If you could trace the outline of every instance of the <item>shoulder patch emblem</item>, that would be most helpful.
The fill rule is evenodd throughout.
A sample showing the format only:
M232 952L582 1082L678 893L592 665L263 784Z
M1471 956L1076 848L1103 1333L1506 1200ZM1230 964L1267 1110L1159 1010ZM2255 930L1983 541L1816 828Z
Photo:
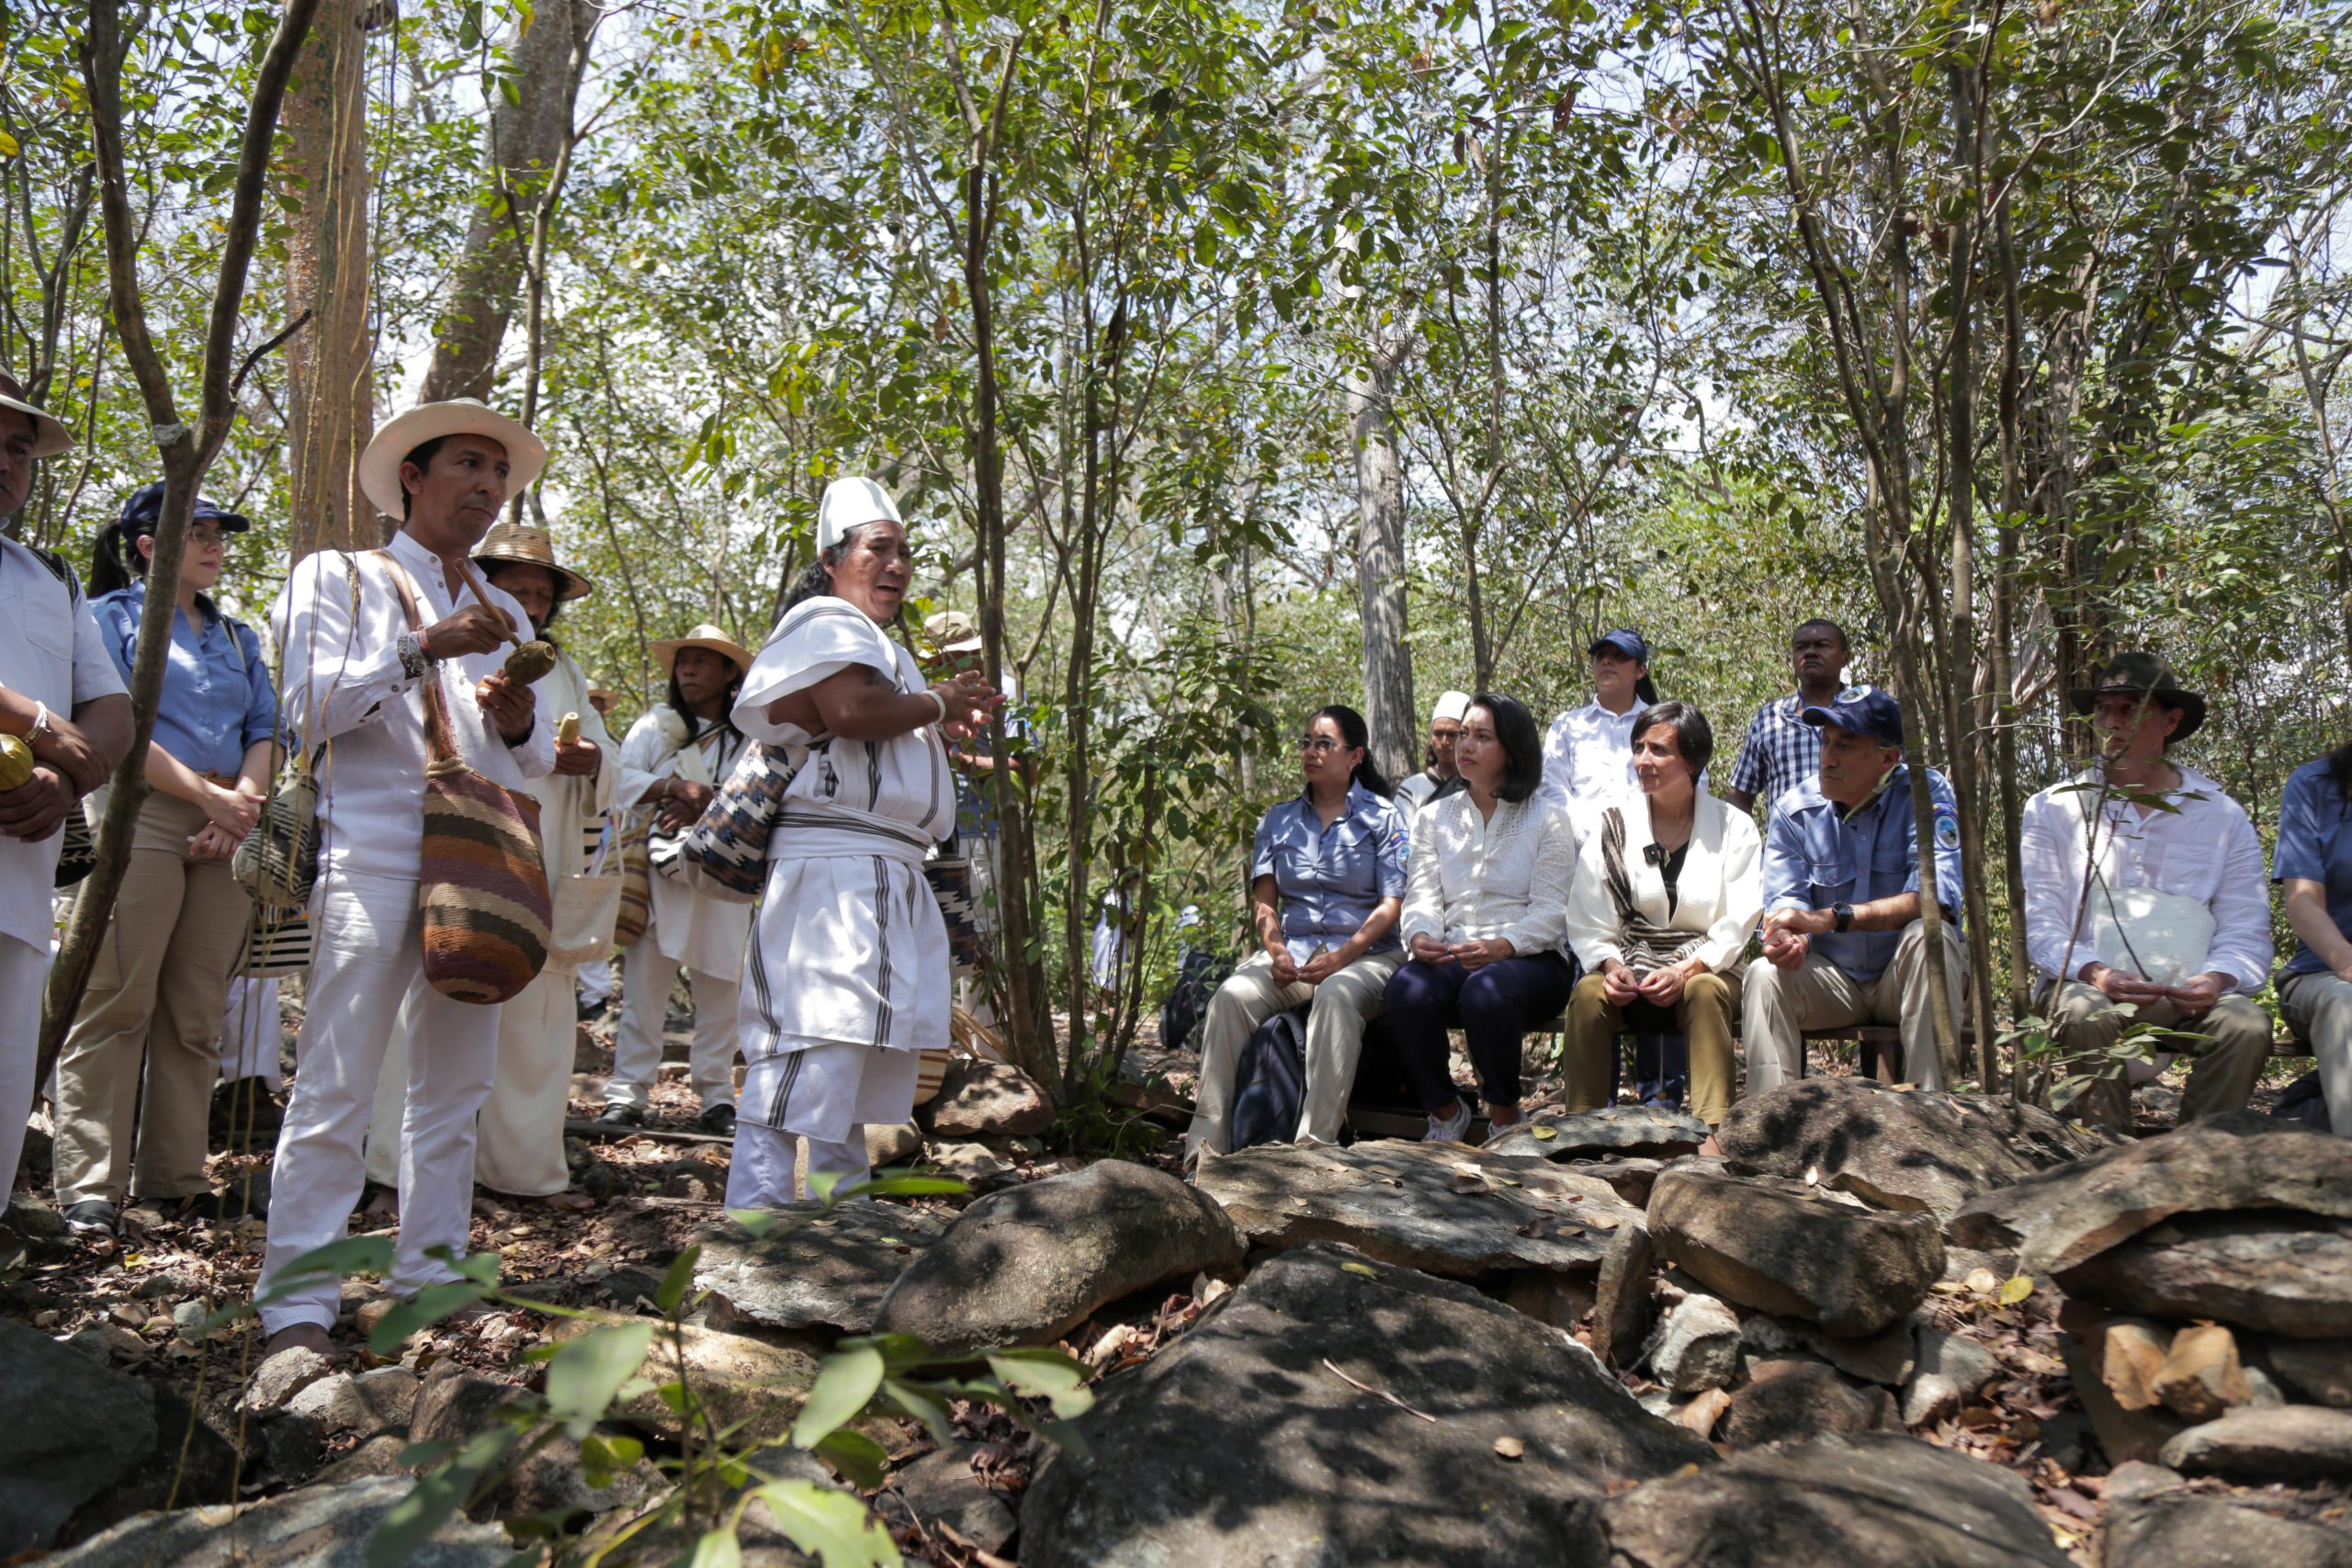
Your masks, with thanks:
M1955 810L1939 805L1934 811L1934 838L1939 850L1956 850L1961 844L1961 834Z

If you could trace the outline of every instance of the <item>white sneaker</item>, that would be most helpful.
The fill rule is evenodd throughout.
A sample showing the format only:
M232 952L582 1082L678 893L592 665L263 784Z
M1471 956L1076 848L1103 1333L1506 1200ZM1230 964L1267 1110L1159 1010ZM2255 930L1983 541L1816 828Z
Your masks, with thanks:
M1451 1117L1429 1116L1425 1141L1437 1142L1462 1143L1473 1118L1472 1107L1457 1099Z

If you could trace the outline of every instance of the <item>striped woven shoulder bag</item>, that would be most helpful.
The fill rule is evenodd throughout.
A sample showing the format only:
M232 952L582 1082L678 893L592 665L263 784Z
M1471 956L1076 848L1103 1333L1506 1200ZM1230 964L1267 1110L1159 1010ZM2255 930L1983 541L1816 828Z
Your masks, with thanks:
M435 989L455 1000L485 1005L502 1004L526 989L547 964L553 907L542 852L538 802L526 792L506 789L467 766L456 748L437 668L424 682L427 760L418 902L423 915L424 976ZM422 630L417 604L404 571L386 555L411 630Z

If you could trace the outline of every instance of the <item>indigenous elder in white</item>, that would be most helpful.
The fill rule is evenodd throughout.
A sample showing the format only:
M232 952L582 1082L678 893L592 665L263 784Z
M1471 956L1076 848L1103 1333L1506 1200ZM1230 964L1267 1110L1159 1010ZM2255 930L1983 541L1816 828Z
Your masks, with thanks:
M2262 851L2247 813L2211 779L2168 758L2166 750L2199 728L2207 711L2203 696L2182 688L2154 653L2132 652L2110 660L2093 685L2069 694L2075 712L2088 712L2102 746L2099 764L2030 798L2020 816L2028 955L2044 977L2043 998L2058 1044L2072 1053L2114 1045L2128 1017L2180 1031L2163 1046L2199 1056L2183 1096L2182 1119L2245 1108L2267 1057L2272 1027L2253 996L2263 986L2274 954ZM2109 1077L2080 1097L2086 1119L2119 1130L2129 1122L2128 1089Z
M1428 804L1444 785L1457 776L1456 747L1461 732L1461 721L1471 701L1468 694L1449 690L1439 696L1432 712L1424 767L1398 784L1395 795L1396 803L1410 817Z
M951 966L945 925L921 868L926 850L955 826L955 785L943 739L967 739L1003 699L978 671L961 671L926 689L915 657L888 634L900 615L913 558L894 502L875 480L845 478L830 484L820 507L816 561L794 588L786 611L752 666L733 716L745 733L806 758L782 801L747 968L752 1012L741 1032L748 1069L727 1195L729 1206L775 1205L794 1197L794 1134L808 1142L808 1170L855 1178L866 1168L863 1124L903 1122L911 1113L919 1050L948 1047Z
M1357 710L1335 704L1316 712L1300 744L1305 789L1268 810L1258 829L1252 868L1252 912L1261 949L1219 986L1205 1013L1195 1114L1188 1134L1189 1154L1230 1152L1230 1114L1238 1058L1252 1030L1273 1013L1312 1001L1306 1033L1306 1092L1295 1135L1298 1142L1336 1142L1368 1018L1377 1013L1385 986L1404 958L1396 928L1407 883L1408 827L1368 750L1367 725Z
M28 400L19 382L0 373L0 733L28 748L34 767L27 783L0 792L0 1176L14 1178L32 1100L42 998L53 941L52 892L65 816L103 783L129 749L132 732L130 704L78 581L60 557L25 546L14 536L14 519L30 494L34 461L69 451L73 444L62 423Z
M1565 949L1566 908L1575 871L1575 838L1565 810L1541 795L1540 734L1525 705L1504 694L1479 694L1467 709L1457 753L1462 783L1441 795L1413 823L1408 889L1400 927L1408 959L1393 975L1383 998L1390 1030L1429 1118L1428 1141L1461 1142L1473 1116L1452 1078L1449 1030L1461 1028L1488 1109L1491 1136L1518 1122L1524 1032L1558 1013L1569 996L1573 975Z
M657 864L649 871L647 929L626 947L623 1009L602 1122L633 1127L644 1122L660 1062L668 1001L680 967L687 970L695 1013L689 1070L705 1131L731 1135L736 1121L734 1066L737 1053L741 985L753 908L703 894ZM641 716L623 740L616 808L634 812L658 834L674 835L691 828L741 754L747 740L731 715L752 656L715 626L702 625L683 638L656 641L651 649L669 674L668 698Z
M364 1185L363 1146L382 1059L405 998L416 987L400 1169L401 1223L393 1290L401 1295L455 1277L427 1248L464 1249L468 1237L478 1111L494 1082L500 1010L457 1001L422 986L422 918L418 906L425 773L424 682L439 682L462 761L487 779L514 791L554 769L553 720L538 714L531 690L502 672L507 636L528 623L514 596L490 587L485 604L469 588L470 554L496 521L509 493L542 471L546 448L528 429L469 399L412 408L379 429L359 462L362 491L403 525L382 552L318 552L295 566L273 612L289 722L308 744L329 741L320 795L321 863L311 912L317 932L293 1092L277 1145L261 1293L267 1295L294 1259L341 1236ZM339 1285L333 1278L300 1283L260 1308L271 1351L299 1345L329 1353ZM426 625L412 633L393 573L404 575Z
M555 667L534 686L535 702L551 728L567 713L580 716L579 739L555 742L555 770L527 785L540 807L539 829L554 908L549 959L538 977L500 1007L494 1083L481 1110L474 1167L475 1181L496 1193L576 1208L587 1206L585 1196L572 1192L562 1137L577 1039L572 959L558 955L558 946L581 939L582 919L602 919L599 952L611 945L611 912L582 879L618 771L607 761L613 744L601 717L587 702L587 683L570 654L558 647ZM549 642L562 605L594 592L590 580L559 564L547 529L502 522L492 528L473 558L487 581L522 605L535 636ZM379 1073L368 1152L368 1177L381 1186L396 1189L412 1019L429 987L414 989Z
M277 761L278 703L255 633L221 614L209 595L224 569L227 535L245 532L249 522L198 496L186 536L165 666L142 773L150 790L140 805L117 904L80 1007L56 1063L54 1186L67 1224L78 1231L112 1234L125 1196L181 1219L218 1219L220 1210L206 1171L209 1105L219 1064L214 1041L228 985L251 926L253 900L232 874L228 860L255 819ZM136 490L95 541L91 608L119 672L128 682L136 653L164 487L159 481Z
M2281 1016L2314 1053L2332 1133L2352 1138L2352 744L2297 769L2282 791L2279 829L2272 865L2273 878L2282 886L2286 912L2300 942L2278 980Z
M1760 1093L1804 1076L1804 1031L1866 1023L1899 1022L1905 1079L1928 1090L1946 1088L1948 1075L1937 1049L1927 964L1928 950L1921 908L1918 844L1898 704L1886 694L1866 689L1802 716L1822 734L1819 773L1775 801L1765 832L1762 956L1747 968L1742 1001L1748 1094ZM1962 867L1956 801L1945 777L1930 770L1935 869L1952 1036L1957 1040L1967 971L1960 928Z
M1842 673L1850 660L1850 645L1844 629L1833 621L1816 618L1800 624L1792 634L1791 659L1794 693L1765 703L1753 717L1721 798L1743 813L1759 800L1769 807L1781 793L1796 787L1818 769L1821 732L1801 720L1806 708L1832 704L1846 689Z
M1688 1039L1692 1112L1713 1127L1727 1114L1733 1100L1740 960L1762 908L1758 833L1752 819L1711 795L1701 781L1713 752L1713 729L1696 705L1668 701L1643 713L1632 735L1639 795L1602 809L1583 846L1566 917L1569 939L1585 970L1569 1005L1565 1066L1566 1109L1581 1112L1608 1103L1614 1040L1623 1030L1677 1031Z

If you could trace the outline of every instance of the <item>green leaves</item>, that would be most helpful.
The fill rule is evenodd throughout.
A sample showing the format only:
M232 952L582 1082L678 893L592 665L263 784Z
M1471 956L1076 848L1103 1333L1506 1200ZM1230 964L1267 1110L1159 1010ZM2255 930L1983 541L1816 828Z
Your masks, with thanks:
M883 1383L886 1368L883 1355L870 1345L838 1351L826 1359L793 1428L792 1440L799 1446L812 1448L863 1410Z
M594 1329L565 1343L547 1365L545 1387L549 1414L574 1440L584 1438L605 1413L625 1384L643 1368L659 1325L648 1321Z
M891 1539L857 1497L803 1481L788 1480L762 1484L752 1495L766 1505L780 1529L801 1550L818 1557L825 1568L900 1568L902 1559Z

